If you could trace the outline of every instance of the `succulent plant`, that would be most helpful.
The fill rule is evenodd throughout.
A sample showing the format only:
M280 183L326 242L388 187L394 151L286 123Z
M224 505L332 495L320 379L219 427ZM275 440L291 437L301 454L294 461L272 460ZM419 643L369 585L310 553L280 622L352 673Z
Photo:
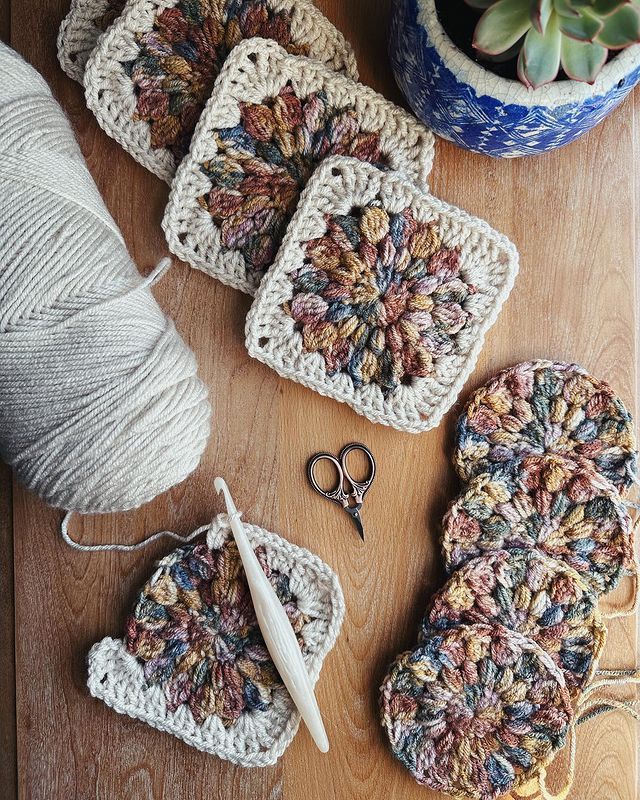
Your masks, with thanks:
M561 67L569 79L593 83L606 61L610 50L619 50L640 41L640 0L466 0L468 5L484 11L475 29L473 47L488 60L501 61L518 56L517 69L519 78L527 87L536 88L555 79Z

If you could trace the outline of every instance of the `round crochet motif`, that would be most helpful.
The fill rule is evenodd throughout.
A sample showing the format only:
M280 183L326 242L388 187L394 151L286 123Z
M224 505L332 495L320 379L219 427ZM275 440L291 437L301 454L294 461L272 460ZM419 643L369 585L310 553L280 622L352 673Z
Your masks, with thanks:
M628 488L636 473L636 444L632 418L622 402L607 383L597 380L576 364L546 361L523 362L500 373L472 396L457 424L454 464L459 475L466 483L475 475L490 472L503 463L530 453L542 453L549 450L592 459L598 470L620 489Z
M199 199L200 205L207 209L220 229L223 249L241 251L249 271L260 277L274 260L288 222L296 208L300 194L315 167L322 159L331 155L347 155L383 166L379 133L361 131L357 113L352 106L336 107L330 103L324 89L300 98L291 84L286 84L275 97L266 98L260 103L240 103L241 123L237 126L216 131L213 136L217 146L217 155L200 167L213 183L212 191Z
M451 571L467 560L489 551L512 547L537 548L574 569L594 592L602 595L616 586L624 569L632 560L632 524L627 510L614 486L595 471L591 461L553 454L528 456L493 474L478 475L450 508L443 521L443 553L447 571Z
M157 571L143 588L127 624L126 648L143 663L144 675L149 685L160 685L163 689L169 711L175 711L181 704L189 707L196 722L201 723L215 714L226 727L235 722L244 711L267 711L273 688L282 684L269 655L257 623L246 579L235 544L230 538L218 549L212 549L205 543L179 549L160 562ZM309 620L298 608L287 576L268 567L264 547L259 547L256 553L297 634Z
M306 242L304 265L292 273L293 297L285 308L302 334L304 352L321 352L329 375L346 372L357 387L375 382L386 397L400 385L434 373L434 359L456 352L455 336L466 325L470 316L464 302L475 290L460 277L459 250L444 247L435 223L418 222L409 208L393 214L374 204L369 204L346 215L326 215L327 234Z
M570 701L561 673L548 655L532 640L502 626L477 624L434 633L419 647L400 656L393 665L381 688L382 721L395 755L422 785L455 797L490 800L517 788L536 776L564 744L572 716Z
M167 148L178 162L186 155L194 128L221 68L234 46L244 39L258 36L273 39L293 54L308 55L308 46L293 44L291 32L291 11L274 11L266 0L181 0L176 5L162 10L156 17L151 31L135 35L141 49L134 61L122 63L133 83L136 100L135 121L147 121L150 127L150 141L152 149Z
M536 550L515 548L488 553L461 566L432 600L421 627L420 640L425 640L435 631L448 629L462 624L483 623L498 623L532 638L552 658L562 671L570 694L574 696L583 688L592 675L605 642L606 630L597 607L597 597L586 585L574 570Z

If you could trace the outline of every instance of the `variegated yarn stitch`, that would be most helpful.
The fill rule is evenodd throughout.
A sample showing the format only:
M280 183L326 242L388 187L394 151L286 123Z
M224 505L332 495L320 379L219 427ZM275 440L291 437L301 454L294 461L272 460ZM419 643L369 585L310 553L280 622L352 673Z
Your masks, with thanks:
M444 518L442 547L446 567L449 572L468 559L488 551L514 546L540 549L548 555L571 566L596 593L604 594L616 586L625 568L633 564L632 521L613 484L596 472L590 460L549 453L528 456L502 470L476 476L452 505Z
M445 631L434 631L415 649L399 656L392 666L381 687L381 706L382 722L394 753L419 783L457 798L492 800L527 783L539 774L564 744L574 714L562 673L550 657L531 639L500 625L473 624L457 626Z
M630 486L636 471L636 443L632 418L621 400L607 383L596 379L577 364L540 360L521 363L503 371L473 394L458 422L454 458L454 465L461 479L467 483L474 475L490 472L503 463L530 453L557 452L591 459L600 473L622 490Z
M237 46L228 58L194 134L191 150L177 170L163 224L170 250L195 267L242 291L254 294L266 269L273 261L301 193L314 169L327 157L338 154L349 155L404 174L421 189L426 189L433 158L433 135L411 116L368 88L361 85L315 61L291 55L275 42L256 38Z
M415 433L435 427L454 400L474 364L486 331L494 322L512 286L517 270L517 252L510 242L481 221L416 189L403 177L354 158L332 157L317 169L301 199L274 264L262 282L246 322L246 342L249 353L287 377L347 404L370 420Z
M226 515L219 515L208 530L206 542L179 548L158 563L157 569L141 591L128 621L125 641L106 638L92 647L89 656L89 691L115 709L175 735L195 747L246 767L273 764L294 738L300 718L272 662L259 629L246 580ZM313 683L317 680L325 656L334 644L344 616L344 603L337 577L319 558L258 527L245 523L246 533L295 630Z
M274 39L295 54L309 55L326 64L328 69L345 70L350 77L357 78L357 72L352 51L342 36L309 0L172 0L137 0L126 5L123 13L100 40L87 62L84 78L87 102L102 128L146 167L170 183L177 165L188 150L192 134L222 66L234 47L244 39L258 36Z
M451 576L445 586L433 596L421 626L419 642L431 636L434 631L445 630L462 624L497 623L517 631L534 640L555 662L562 672L570 695L576 696L591 678L606 639L606 632L598 607L598 598L571 568L535 549L512 548L488 553L465 563Z

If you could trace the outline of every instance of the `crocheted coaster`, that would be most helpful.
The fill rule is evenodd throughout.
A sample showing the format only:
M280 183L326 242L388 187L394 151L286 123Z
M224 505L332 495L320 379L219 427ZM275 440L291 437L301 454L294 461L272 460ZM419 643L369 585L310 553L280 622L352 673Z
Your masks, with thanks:
M460 477L467 482L475 475L492 471L496 465L530 453L541 453L547 450L582 456L593 460L598 470L620 489L628 488L636 473L636 444L632 416L608 384L593 377L577 364L539 360L520 363L500 373L487 384L473 394L458 422L454 458L454 465Z
M473 367L485 336L511 289L519 262L514 245L483 222L416 189L398 174L383 171L356 159L338 158L328 160L311 178L275 263L263 281L246 321L248 352L283 375L347 404L371 420L413 433L435 427L453 402Z
M513 549L487 553L464 564L454 573L444 587L433 597L421 627L419 641L423 641L435 631L472 623L498 623L523 634L534 640L561 668L570 696L576 696L593 675L606 638L606 630L597 606L598 599L574 570L536 550Z
M529 548L537 547L551 557L564 562L576 571L593 591L599 594L607 593L616 586L625 568L631 566L633 555L632 523L626 507L613 484L596 472L589 460L571 458L555 454L528 456L503 471L476 477L450 508L444 518L442 547L446 569L450 572L463 562L491 550L498 550L513 546Z
M572 710L562 674L548 655L533 641L500 625L477 624L434 633L421 646L400 656L392 666L381 688L382 721L394 754L420 783L436 791L474 800L492 800L530 781L551 761L556 751L563 746L572 717Z
M351 77L358 78L353 52L343 37L309 0L130 0L122 14L101 39L87 62L84 80L87 104L104 130L121 144L138 161L167 182L171 182L177 165L187 152L194 129L219 73L232 48L244 39L259 36L275 40L291 52L316 58L330 69L343 70Z
M141 592L128 622L124 641L106 638L94 645L89 654L89 691L119 712L142 720L181 739L199 749L246 767L273 764L292 740L300 718L270 658L259 629L246 580L226 515L220 515L212 524L205 543L182 547L158 563L156 570ZM316 683L324 658L336 640L344 614L344 601L337 577L318 557L258 527L245 523L246 532L297 634L312 682Z
M125 5L126 0L72 0L70 10L62 22L59 30L57 42L59 63L66 74L71 78L82 83L87 60L94 49L100 36L113 22L121 13Z
M190 152L178 170L163 223L170 250L188 263L241 290L253 295L265 271L273 261L300 194L317 164L330 155L348 155L403 173L421 189L426 189L433 158L433 135L412 117L370 89L305 58L291 56L274 42L255 39L244 43L231 54L199 123Z

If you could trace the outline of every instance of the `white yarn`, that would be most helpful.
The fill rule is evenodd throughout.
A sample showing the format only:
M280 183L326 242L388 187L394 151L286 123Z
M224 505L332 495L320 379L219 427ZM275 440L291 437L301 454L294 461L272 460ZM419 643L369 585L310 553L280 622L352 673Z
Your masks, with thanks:
M90 176L68 122L41 76L6 45L0 43L0 342L0 455L13 467L18 479L53 506L83 512L108 512L135 508L183 480L198 464L208 438L210 409L205 387L197 377L195 359L152 296L149 286L170 262L165 258L148 279L142 279L128 254L121 235Z

